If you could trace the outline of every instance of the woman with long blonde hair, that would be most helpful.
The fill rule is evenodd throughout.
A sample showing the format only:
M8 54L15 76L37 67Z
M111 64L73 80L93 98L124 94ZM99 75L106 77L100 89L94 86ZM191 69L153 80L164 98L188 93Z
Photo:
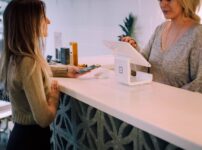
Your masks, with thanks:
M158 0L161 9L166 20L166 21L161 24L157 27L150 40L146 47L143 49L140 48L135 40L130 37L123 37L122 41L128 42L135 48L140 51L145 58L151 63L151 67L148 72L152 73L155 81L180 88L198 92L202 93L202 26L200 23L200 18L197 14L197 10L199 10L201 4L201 0Z
M4 88L10 99L12 107L12 115L14 123L14 127L11 133L6 150L35 150L43 148L43 150L50 150L50 137L51 135L49 125L54 119L57 109L59 98L59 90L57 82L53 80L50 81L51 71L48 65L42 55L42 41L47 35L47 29L50 22L45 13L45 4L40 0L12 0L6 8L3 16L4 24L4 49L1 54L0 71L0 79L4 86ZM68 74L65 69L65 74Z

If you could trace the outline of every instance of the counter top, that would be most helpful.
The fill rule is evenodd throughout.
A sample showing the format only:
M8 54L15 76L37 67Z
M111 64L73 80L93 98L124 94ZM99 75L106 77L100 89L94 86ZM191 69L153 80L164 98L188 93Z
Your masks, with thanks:
M12 115L11 109L11 105L10 102L8 102L0 100L0 120L8 117Z
M202 149L202 129L201 131L202 123L202 94L189 91L177 88L154 82L147 84L133 86L129 86L118 83L115 79L114 71L108 71L107 78L98 79L94 78L82 79L56 78L59 82L61 91L87 104L113 116L147 132L185 149L196 150Z

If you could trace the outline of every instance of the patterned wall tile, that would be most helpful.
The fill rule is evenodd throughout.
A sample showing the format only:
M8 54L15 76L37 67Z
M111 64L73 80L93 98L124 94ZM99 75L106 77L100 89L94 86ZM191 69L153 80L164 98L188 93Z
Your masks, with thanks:
M54 122L51 127L53 134L51 141L54 150L180 150L180 148L173 145L150 134L132 126L124 122L90 106L79 101L67 95L62 94L57 116Z

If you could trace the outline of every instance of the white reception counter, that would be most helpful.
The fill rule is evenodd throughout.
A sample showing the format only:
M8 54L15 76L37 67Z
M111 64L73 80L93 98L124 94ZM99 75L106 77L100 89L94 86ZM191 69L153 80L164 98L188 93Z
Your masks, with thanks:
M116 82L113 71L109 71L107 75L109 78L97 79L93 78L85 79L55 78L59 81L61 91L87 104L113 116L147 132L185 149L196 150L201 150L202 148L202 94L192 92L153 82L149 84L130 86L124 85ZM101 63L108 64L105 62L114 62L109 56L105 56L107 61L100 61L104 59L102 58L85 59L79 63L85 63L91 60L96 60L96 63L103 64Z

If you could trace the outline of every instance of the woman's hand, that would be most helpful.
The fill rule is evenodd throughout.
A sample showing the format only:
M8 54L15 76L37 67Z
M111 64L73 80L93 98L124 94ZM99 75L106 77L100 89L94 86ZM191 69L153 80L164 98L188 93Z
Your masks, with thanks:
M76 78L85 74L89 73L91 70L92 69L86 70L85 69L86 68L74 66L67 65L69 66L66 68L68 68L67 77L72 78ZM81 69L83 69L86 71L81 71Z
M77 78L79 76L78 71L81 69L79 67L75 66L68 65L67 67L68 69L67 73L67 77L72 78Z
M138 48L137 42L132 38L128 36L124 36L126 37L122 37L121 40L121 41L126 42L128 42L130 44L136 49Z
M49 94L49 103L50 101L55 103L55 105L57 105L59 101L59 92L60 94L59 88L58 81L54 80L51 81L51 86L50 90L51 90ZM50 100L51 99L53 100Z

